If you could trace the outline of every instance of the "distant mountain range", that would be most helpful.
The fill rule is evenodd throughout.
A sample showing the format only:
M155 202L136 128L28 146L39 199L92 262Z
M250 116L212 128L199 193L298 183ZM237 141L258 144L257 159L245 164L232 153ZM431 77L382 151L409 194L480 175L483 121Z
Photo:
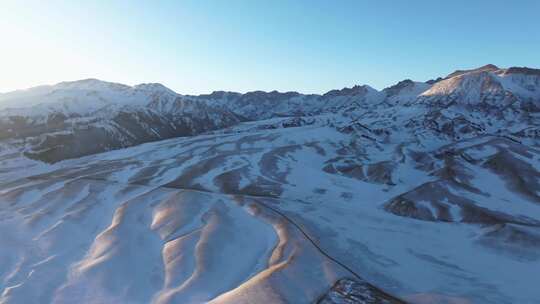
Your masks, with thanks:
M429 104L434 110L456 104L475 108L479 111L505 111L506 115L525 115L539 110L537 102L540 98L540 70L516 67L501 69L493 65L488 65L472 70L459 70L436 80L425 82L403 81L382 91L378 91L366 85L330 91L322 95L310 94L253 91L244 94L220 91L198 96L180 95L160 84L142 84L131 87L126 85L91 79L69 82L0 94L0 139L25 146L29 157L51 162L173 137L194 135L231 126L246 120L252 121L276 117L309 116L363 109L369 110L409 104ZM517 112L511 114L510 108Z

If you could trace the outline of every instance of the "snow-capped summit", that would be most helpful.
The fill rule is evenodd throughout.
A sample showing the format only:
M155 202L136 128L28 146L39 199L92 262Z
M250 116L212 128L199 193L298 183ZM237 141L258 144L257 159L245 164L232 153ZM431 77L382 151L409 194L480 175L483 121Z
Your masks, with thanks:
M53 86L53 89L74 90L94 90L98 91L109 90L128 90L132 87L123 84L104 81L92 78L88 78L90 79L85 79L74 81L61 82Z
M132 87L136 90L139 90L155 92L159 92L166 93L174 95L178 95L178 94L169 88L160 83L142 83L144 84L139 84Z
M540 69L536 69L525 67L511 67L507 69L503 69L503 74L518 74L529 75L540 76Z
M474 72L484 72L482 71L489 72L493 72L499 70L499 67L495 66L497 65L490 64L488 64L477 68L466 70L457 70L445 77L446 79L450 78L464 74Z
M141 84L133 87L126 85L93 79L86 79L76 81L62 82L55 85L4 94L0 100L0 138L15 140L23 140L29 143L27 154L32 157L52 162L67 158L128 146L149 141L179 136L191 135L206 131L229 126L239 121L237 116L225 109L219 109L185 98L160 84Z
M430 100L443 101L447 103L453 102L472 105L476 104L487 103L500 106L504 106L517 101L531 100L540 102L540 73L534 72L538 70L518 68L501 69L493 65L487 65L476 69L459 71L454 72L444 79L436 83L428 90L422 93L421 96Z
M421 96L426 97L443 97L451 101L455 101L470 104L480 103L485 99L493 95L500 94L504 97L504 91L500 83L493 74L486 71L476 70L475 71L459 74L436 83L428 90L422 93Z
M397 83L397 84L390 87L384 89L382 92L385 96L386 102L390 104L407 103L413 101L421 94L430 88L431 86L430 84L423 82L417 82L407 79Z
M342 96L354 96L372 94L376 94L378 91L368 85L354 85L354 86L350 88L346 87L342 89L338 90L333 90L326 92L328 93L323 94L323 97L328 98Z
M496 73L499 77L501 83L505 89L512 92L516 95L526 98L538 101L540 100L540 69L536 69L517 67L510 67L510 68L497 71Z
M98 110L103 107L112 106L136 106L147 105L150 101L150 97L154 97L158 94L172 98L180 95L159 83L141 84L132 87L127 85L116 83L103 81L96 79L84 79L75 81L63 82L54 85L38 87L22 91L16 91L3 94L0 97L0 110L9 108L13 110L20 109L20 112L29 111L35 115L47 113L41 113L34 108L39 107L43 112L62 112L66 115L79 115Z

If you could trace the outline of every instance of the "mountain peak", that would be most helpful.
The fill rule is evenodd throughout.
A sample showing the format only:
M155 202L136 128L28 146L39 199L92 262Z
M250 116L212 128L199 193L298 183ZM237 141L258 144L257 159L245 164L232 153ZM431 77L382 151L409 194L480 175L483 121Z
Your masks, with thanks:
M324 94L323 93L323 97L329 97L344 96L359 95L363 95L372 92L377 92L377 90L367 85L354 85L352 88L346 87L342 89L331 90Z
M484 70L495 70L499 69L499 67L493 64L489 64L485 65L477 69Z
M408 93L415 92L418 94L426 90L430 87L430 83L416 82L410 79L406 79L401 81L396 84L386 88L381 91L387 96L392 96L397 95L405 91L410 92Z
M487 64L478 68L466 70L457 70L446 77L446 79L465 74L473 72L491 72L499 70L500 68L493 64Z
M128 86L123 84L104 81L97 79L93 78L89 78L85 79L73 81L69 81L61 82L55 85L54 84L54 88L61 89L90 90L103 90L107 89L120 90L125 90L131 88Z
M242 95L241 93L219 90L221 91L213 91L212 93L208 94L202 94L194 96L193 97L213 100L218 99L229 98L238 97Z
M276 90L271 91L269 92L259 90L255 91L251 91L244 94L242 95L248 98L258 97L263 98L290 98L301 95L299 94L301 93L291 91L285 92L280 92Z
M410 79L407 79L400 81L396 84L389 87L383 90L392 89L399 89L413 85L414 85L414 81L413 81Z
M177 95L177 93L160 83L144 83L136 85L132 88L146 91L159 92L166 92L172 94Z
M507 69L506 68L505 74L516 74L535 75L540 76L540 69L537 69L525 67L511 67Z

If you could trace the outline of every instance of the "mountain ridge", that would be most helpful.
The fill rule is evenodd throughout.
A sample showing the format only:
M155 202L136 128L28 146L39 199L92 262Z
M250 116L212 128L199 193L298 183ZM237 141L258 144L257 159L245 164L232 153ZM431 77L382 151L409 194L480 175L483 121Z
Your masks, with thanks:
M416 82L408 79L379 91L367 85L356 85L350 88L331 90L323 94L304 94L292 91L287 92L271 91L255 91L244 93L221 91L198 95L181 95L159 83L145 83L132 86L90 78L74 81L61 82L51 86L43 86L2 94L0 98L0 139L23 142L29 148L29 155L39 158L43 151L47 151L54 137L65 136L69 133L76 134L72 140L81 141L72 145L82 147L88 129L95 130L106 144L100 149L119 148L150 141L180 136L192 135L227 127L248 120L256 120L292 116L298 117L320 115L327 113L354 112L388 108L398 105L424 104L433 106L430 112L454 104L478 107L488 103L490 108L499 109L510 106L517 111L538 111L540 107L540 74L537 69L512 67L505 69L489 64L476 69L459 70L436 82ZM76 148L72 156L77 157L91 152ZM36 154L31 151L42 151ZM92 149L92 153L100 150ZM27 130L18 132L12 130Z

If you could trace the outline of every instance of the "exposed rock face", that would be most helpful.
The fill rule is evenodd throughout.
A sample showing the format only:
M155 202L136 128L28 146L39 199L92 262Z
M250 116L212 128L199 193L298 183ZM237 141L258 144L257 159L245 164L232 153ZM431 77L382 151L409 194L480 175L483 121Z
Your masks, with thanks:
M540 76L540 69L535 69L524 67L512 67L505 70L504 71L505 74L522 74L527 75Z
M353 279L340 279L317 303L318 304L403 304L406 303L393 297L383 292L382 291L366 282Z
M185 113L181 115L163 114L146 109L138 110L121 110L115 113L113 117L104 119L99 118L95 121L90 123L77 123L68 125L66 119L56 125L65 126L64 130L60 131L56 128L47 129L51 124L44 126L36 125L26 127L35 132L49 131L24 140L32 146L25 154L29 157L47 162L56 162L64 159L77 157L154 141L183 136L190 136L236 124L239 120L232 114L227 114L211 112L202 116L191 113ZM219 122L208 115L221 116Z

